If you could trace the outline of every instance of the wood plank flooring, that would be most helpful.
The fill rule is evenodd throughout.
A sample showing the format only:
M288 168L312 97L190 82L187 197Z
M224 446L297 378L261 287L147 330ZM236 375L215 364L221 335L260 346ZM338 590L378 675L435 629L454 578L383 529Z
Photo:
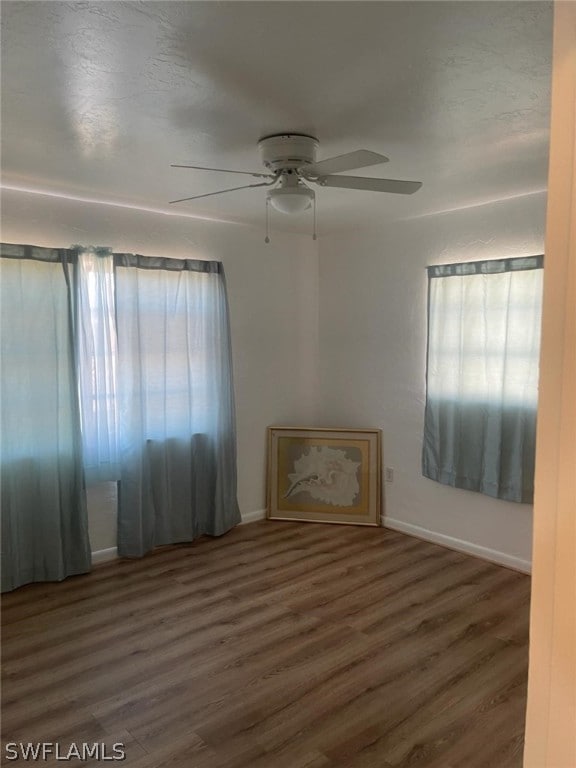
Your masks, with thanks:
M105 743L110 756L114 742L124 744L125 764L137 768L521 768L528 656L529 577L386 529L264 521L236 528L224 537L160 550L140 560L114 562L96 567L92 573L57 584L30 585L3 597L3 742L55 742L66 755L71 743ZM1 764L13 765L3 747Z

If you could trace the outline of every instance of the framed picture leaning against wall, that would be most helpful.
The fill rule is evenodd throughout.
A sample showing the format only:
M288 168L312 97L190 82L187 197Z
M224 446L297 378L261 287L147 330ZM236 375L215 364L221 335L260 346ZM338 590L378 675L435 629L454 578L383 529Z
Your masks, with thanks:
M271 519L379 526L381 518L381 431L377 429L341 429L268 427L267 517Z

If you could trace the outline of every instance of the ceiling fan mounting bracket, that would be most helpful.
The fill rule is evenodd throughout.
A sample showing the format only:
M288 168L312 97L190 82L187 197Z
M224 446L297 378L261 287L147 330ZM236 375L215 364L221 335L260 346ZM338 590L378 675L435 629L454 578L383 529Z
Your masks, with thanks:
M305 165L311 164L316 161L316 153L319 143L317 138L303 134L290 134L286 133L263 137L258 143L262 161L266 168L274 172L300 168Z

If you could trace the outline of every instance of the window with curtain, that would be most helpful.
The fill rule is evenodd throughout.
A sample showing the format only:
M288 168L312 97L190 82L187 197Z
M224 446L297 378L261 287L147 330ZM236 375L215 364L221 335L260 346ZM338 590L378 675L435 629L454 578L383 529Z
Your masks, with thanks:
M3 590L32 581L58 580L90 569L90 550L87 525L85 483L119 480L118 547L120 555L139 556L159 545L187 541L203 534L220 535L241 521L236 498L236 440L228 307L223 266L218 262L156 258L112 253L107 249L51 249L2 244L2 302L1 355L3 383L1 453L2 486Z
M542 291L543 256L528 257L428 267L428 337L425 421L422 462L424 475L438 482L508 500L529 503L533 498L535 443Z
M202 534L219 535L241 521L236 498L236 441L229 320L224 273L220 263L194 260L156 259L128 254L116 254L115 258L118 349L118 383L120 466L118 550L124 556L139 556L159 545L191 540Z

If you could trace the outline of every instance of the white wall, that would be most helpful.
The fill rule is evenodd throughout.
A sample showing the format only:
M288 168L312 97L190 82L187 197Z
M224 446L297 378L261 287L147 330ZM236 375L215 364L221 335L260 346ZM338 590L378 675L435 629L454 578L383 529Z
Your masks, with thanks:
M224 262L230 305L238 437L238 494L240 510L245 515L265 508L266 427L271 424L306 424L314 421L317 389L318 270L317 247L310 237L273 232L270 245L263 243L263 231L237 224L219 223L5 191L2 200L2 238L4 242L26 243L55 247L69 247L72 243L107 245L115 250L161 256L213 259ZM98 551L116 546L115 486L108 484L90 490L89 513L92 551Z
M265 507L266 425L273 424L344 426L375 426L383 429L385 465L395 468L394 483L385 485L387 523L458 547L462 541L469 550L527 570L531 555L532 508L492 499L483 495L443 486L421 476L420 457L425 393L424 382L426 330L426 264L538 253L543 251L545 195L537 194L474 208L325 237L315 244L306 236L273 233L271 245L264 245L262 231L236 224L216 223L7 192L3 204L3 241L67 247L74 242L99 244L143 254L218 259L225 264L230 300L238 431L239 506L245 516ZM112 486L90 491L91 544L94 551L115 546L115 506Z
M385 485L385 513L390 525L455 546L463 544L466 549L522 569L528 569L531 556L532 507L496 500L480 494L444 486L422 476L420 467L425 395L425 376L427 265L478 259L543 253L546 195L536 194L438 215L419 218L320 240L320 342L319 421L323 425L380 427L383 431L384 464L394 468L394 483Z

